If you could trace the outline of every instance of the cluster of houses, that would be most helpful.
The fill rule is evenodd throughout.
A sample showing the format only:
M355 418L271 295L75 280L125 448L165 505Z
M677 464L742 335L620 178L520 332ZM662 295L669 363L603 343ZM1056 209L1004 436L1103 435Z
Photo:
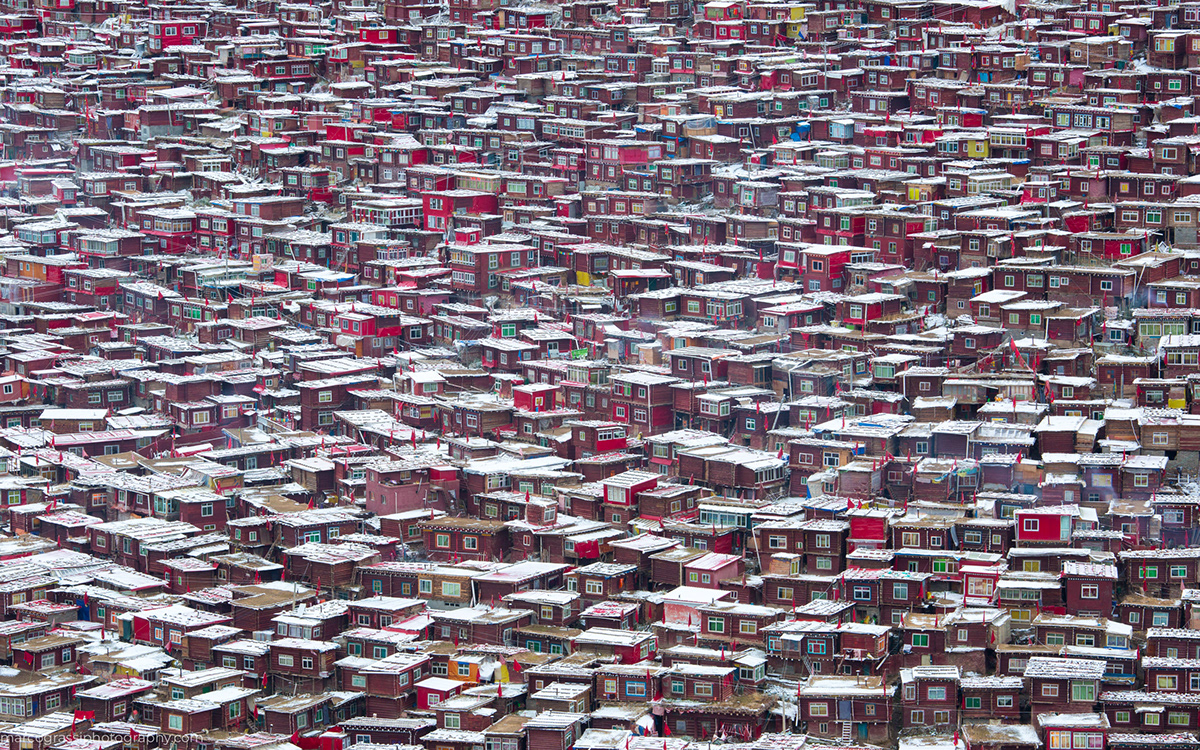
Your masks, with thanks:
M333 0L323 3L0 0L0 647L0 750L710 750L714 744L744 750L1200 750L1200 90L1200 4L970 0Z

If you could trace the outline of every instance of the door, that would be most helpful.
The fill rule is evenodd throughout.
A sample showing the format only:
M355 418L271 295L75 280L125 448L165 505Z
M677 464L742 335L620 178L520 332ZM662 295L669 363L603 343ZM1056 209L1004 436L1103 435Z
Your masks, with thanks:
M851 719L852 713L852 702L849 700L838 700L838 719L841 721L847 721Z

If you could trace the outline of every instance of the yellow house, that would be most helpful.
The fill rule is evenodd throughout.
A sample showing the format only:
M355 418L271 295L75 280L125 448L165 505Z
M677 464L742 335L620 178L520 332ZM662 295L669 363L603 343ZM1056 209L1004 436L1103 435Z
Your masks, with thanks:
M784 31L784 35L790 39L795 39L799 38L806 24L806 7L798 4L787 8L780 18L784 21L783 27Z
M917 203L933 201L935 192L935 184L930 182L918 181L913 181L906 183L908 192L908 201L911 203Z
M980 159L984 159L988 158L990 152L989 143L989 137L987 133L980 133L963 137L960 143L961 153L968 158Z

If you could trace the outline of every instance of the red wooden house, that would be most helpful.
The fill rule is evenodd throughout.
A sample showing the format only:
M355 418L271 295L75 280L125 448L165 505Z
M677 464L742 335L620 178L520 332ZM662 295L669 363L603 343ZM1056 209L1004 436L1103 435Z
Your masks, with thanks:
M425 219L424 228L430 231L446 231L456 228L454 216L459 215L479 216L498 213L498 196L492 193L474 190L455 189L453 190L429 191L421 194Z

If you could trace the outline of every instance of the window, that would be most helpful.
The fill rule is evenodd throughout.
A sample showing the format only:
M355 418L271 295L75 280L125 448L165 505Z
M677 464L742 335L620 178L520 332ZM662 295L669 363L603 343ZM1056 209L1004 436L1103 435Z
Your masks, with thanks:
M1057 684L1043 684L1041 687L1041 695L1044 697L1057 697L1059 692Z
M1072 691L1072 700L1078 702L1094 702L1096 695L1096 687L1095 682L1073 681L1071 685Z
M168 726L169 730L178 731L182 731L183 725L183 720L182 715L174 714L170 714L168 718Z
M1027 518L1023 520L1022 529L1026 532L1039 532L1039 519L1031 519Z
M920 633L913 633L911 640L911 645L915 648L928 648L929 642L929 638L928 634Z
M444 581L441 585L442 597L459 597L461 594L461 584L458 582L448 582Z
M286 654L279 654L279 665L283 667L290 667L294 666L294 659L292 655Z
M1156 686L1158 691L1175 691L1178 687L1178 677L1175 675L1158 675L1156 681Z
M1099 599L1099 586L1095 584L1085 584L1081 586L1080 595L1082 599Z
M711 633L725 633L725 622L723 618L717 617L707 617L707 631Z

